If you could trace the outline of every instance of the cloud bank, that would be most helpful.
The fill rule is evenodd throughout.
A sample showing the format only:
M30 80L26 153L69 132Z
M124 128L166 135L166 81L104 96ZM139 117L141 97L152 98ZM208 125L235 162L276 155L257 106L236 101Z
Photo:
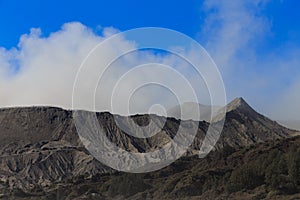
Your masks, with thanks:
M79 109L106 111L122 114L146 113L152 108L151 112L162 114L171 107L184 102L197 101L209 104L210 97L204 81L193 69L188 62L175 55L166 52L138 51L124 55L111 64L97 85L93 84L99 79L100 73L105 67L104 63L112 58L117 58L119 53L127 49L135 48L137 44L121 37L117 41L107 43L103 51L93 60L89 60L92 64L92 73L81 74L81 87L77 96L80 102L74 108ZM1 47L0 54L0 107L15 106L50 105L72 109L72 93L76 76L82 62L93 48L117 32L115 28L104 28L101 34L96 34L89 28L79 22L65 23L61 29L43 37L42 30L34 28L27 34L22 35L17 48L7 49ZM133 67L148 64L143 70L122 79L123 75ZM199 52L195 53L191 50L186 51L178 48L178 52L182 50L187 58L202 56ZM192 92L182 84L187 80L196 94L196 100ZM119 80L123 80L116 89L117 95L111 101L112 93ZM165 83L166 87L158 84L140 84L150 82L154 80L158 83ZM142 86L131 92L136 84ZM200 63L205 68L209 63ZM162 66L172 66L172 70ZM162 106L150 107L158 103ZM95 96L88 95L95 91ZM209 74L211 80L216 78ZM177 87L177 91L171 89ZM177 99L180 95L183 99Z

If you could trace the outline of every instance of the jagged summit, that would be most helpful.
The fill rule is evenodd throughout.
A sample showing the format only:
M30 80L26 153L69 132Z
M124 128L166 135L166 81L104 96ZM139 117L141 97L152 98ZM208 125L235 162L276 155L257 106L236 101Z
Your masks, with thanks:
M226 109L225 111L224 107L219 106L215 106L205 105L193 102L184 103L180 105L178 105L168 110L168 116L170 117L174 117L178 119L182 118L180 119L186 120L180 116L180 110L181 108L191 113L195 112L198 110L200 111L200 119L198 119L196 113L195 113L195 117L190 117L194 120L199 121L203 120L208 122L221 120L224 116L224 115L220 114L226 111L228 113L232 111L239 110L239 112L250 114L249 113L255 114L257 112L241 97L237 98L236 98L232 101L226 105ZM210 118L213 117L212 119Z
M240 97L238 98L237 98L232 101L228 104L227 105L227 112L228 112L238 109L242 109L244 111L254 111L252 107L241 97Z
M245 100L241 97L237 97L239 98L234 98L236 99L232 100L230 104L241 105L245 103L247 104Z

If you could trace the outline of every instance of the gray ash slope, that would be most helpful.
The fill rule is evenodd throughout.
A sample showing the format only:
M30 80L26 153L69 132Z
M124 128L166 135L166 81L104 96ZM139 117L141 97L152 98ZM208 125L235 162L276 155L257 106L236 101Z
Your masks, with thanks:
M27 107L25 108L10 108L0 109L0 182L7 185L11 188L30 188L36 185L46 187L55 182L83 175L90 176L101 173L113 173L114 171L94 159L84 147L80 140L76 130L72 116L72 111L65 110L53 107ZM283 127L253 110L243 99L239 98L230 103L227 108L226 119L222 134L216 146L216 150L226 146L239 147L275 139L286 138L295 134L295 131ZM103 113L97 113L97 119L104 129L108 138L120 147L132 152L148 152L163 146L175 135L181 121L174 118L168 118L161 131L154 136L148 138L142 139L127 135L116 125L113 115L104 111ZM190 154L199 150L209 124L204 121L199 122L198 131L193 143L190 148ZM147 124L149 121L149 115L136 115L131 117L139 124ZM155 120L162 121L166 120L164 117L154 116ZM117 116L123 120L127 120L128 117Z

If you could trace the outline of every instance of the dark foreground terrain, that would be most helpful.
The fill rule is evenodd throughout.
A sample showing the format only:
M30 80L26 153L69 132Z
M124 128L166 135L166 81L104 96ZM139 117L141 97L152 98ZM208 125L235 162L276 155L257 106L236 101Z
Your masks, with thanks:
M122 173L105 166L93 158L83 145L76 131L71 111L50 107L10 108L0 109L0 197L4 199L163 199L300 199L300 138L297 132L283 127L252 109L243 99L239 98L229 104L224 129L220 138L213 152L201 160L197 155L208 127L210 123L203 121L199 122L197 134L195 139L186 155L171 165L155 172L139 174ZM148 152L163 146L175 135L181 121L173 118L168 118L161 131L154 136L144 139L135 138L126 134L115 124L114 117L118 117L125 122L130 117L115 116L109 113L98 113L97 118L105 131L107 137L121 148L134 152ZM137 124L147 124L149 120L149 115L131 116ZM160 123L166 118L158 116L152 116L156 123Z
M24 190L16 188L10 189L8 183L2 182L2 198L7 199L120 199L226 199L300 199L300 137L289 138L291 139L278 140L236 149L230 147L226 147L221 151L217 151L210 154L205 159L200 159L196 156L186 157L182 158L171 165L165 168L155 172L140 174L133 174L114 172L110 174L97 174L90 176L86 175L75 176L60 181L56 181L52 184L46 187L35 187L30 190Z

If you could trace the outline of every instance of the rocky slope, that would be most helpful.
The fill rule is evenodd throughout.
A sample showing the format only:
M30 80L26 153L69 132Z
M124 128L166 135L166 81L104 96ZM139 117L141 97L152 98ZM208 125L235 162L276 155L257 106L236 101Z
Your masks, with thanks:
M224 145L235 146L245 146L265 141L283 138L294 135L298 131L293 131L284 127L280 125L276 122L258 113L252 108L247 104L245 100L241 98L237 98L231 102L227 106L226 121L224 126L224 130L219 143L224 143Z
M71 111L61 109L52 107L30 107L26 108L8 108L0 110L0 180L3 187L12 189L19 188L26 191L38 187L49 188L55 183L81 176L88 177L92 177L98 174L105 174L116 173L110 168L105 166L93 158L85 148L78 136L74 123ZM111 113L97 113L97 119L105 131L107 138L118 146L128 151L135 152L148 152L161 147L170 141L176 134L180 123L186 123L186 127L194 121L180 121L179 119L145 115L140 115L125 117L110 114ZM246 146L257 143L275 139L286 138L296 132L283 127L253 110L243 99L236 99L228 105L228 111L226 115L226 120L221 137L216 146L216 149L221 149L227 146L235 147ZM128 135L116 125L114 117L119 118L121 122L125 122L130 118L140 125L147 125L152 117L157 124L162 125L162 129L155 135L149 138L138 138ZM202 120L197 127L197 134L191 146L189 155L199 150L209 124Z
M134 200L145 199L210 199L222 200L229 199L237 200L241 199L246 200L260 199L271 200L275 199L282 200L293 200L300 199L300 137L292 137L294 138L282 139L253 145L246 147L232 148L228 146L219 151L212 152L202 160L197 156L183 157L167 167L155 172L138 174L123 173L103 174L98 174L91 176L74 176L55 183L48 187L37 187L25 190L16 188L9 190L7 185L3 184L0 189L2 199L44 200L61 199L71 200L128 199Z

